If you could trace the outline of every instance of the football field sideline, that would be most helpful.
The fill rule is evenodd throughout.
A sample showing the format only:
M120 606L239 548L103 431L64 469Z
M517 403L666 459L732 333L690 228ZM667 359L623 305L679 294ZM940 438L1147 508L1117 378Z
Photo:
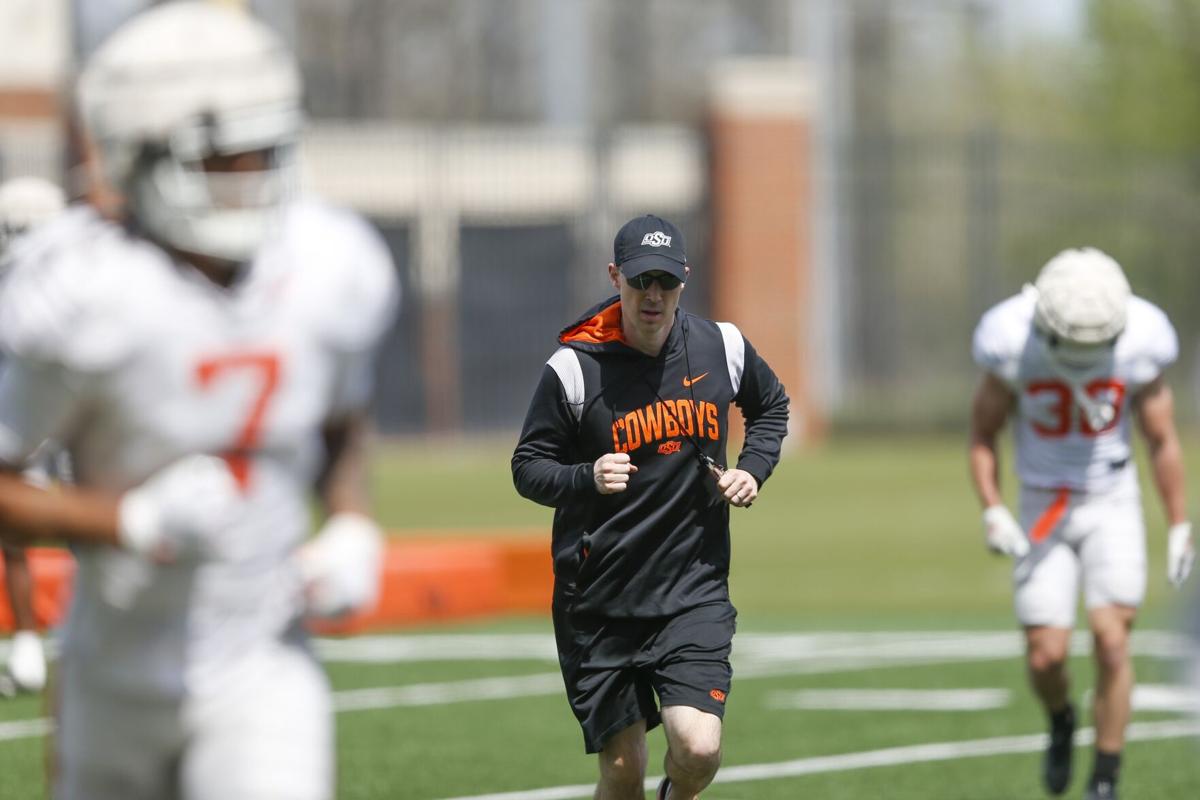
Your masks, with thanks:
M926 666L1017 658L1022 654L1022 641L1016 631L926 631L898 632L745 633L735 638L735 680L835 673L898 666ZM316 639L315 646L322 661L329 663L389 663L443 661L557 661L552 634L395 634L336 639ZM334 691L334 707L339 713L554 695L563 691L560 672L554 671L512 676L501 676ZM1150 630L1134 632L1132 647L1134 655L1168 659L1183 658L1188 652L1186 639L1172 632ZM53 721L46 717L0 721L0 742L41 737L52 731ZM1087 654L1090 644L1089 634L1078 632L1071 647L1075 654ZM6 657L8 642L1 642L0 660Z
M833 772L991 756L1040 752L1046 746L1047 735L1043 733L955 742L941 742L912 745L770 763L724 766L718 772L713 785L729 784L805 776ZM512 792L458 796L446 800L577 800L593 797L595 783L589 783ZM1151 741L1187 737L1200 735L1200 721L1164 721L1130 724L1127 734L1128 741ZM1077 731L1076 746L1088 746L1094 741L1094 728L1084 728ZM646 778L644 789L650 791L657 787L662 776Z
M738 632L734 646L735 688L741 685L736 737L711 793L716 798L792 796L800 781L822 794L831 780L857 787L844 796L876 796L880 786L925 786L930 768L981 776L1004 789L994 796L1025 796L1025 778L1013 776L1008 758L1034 755L1044 747L1045 735L1038 732L1021 669L1023 640L1017 629L836 631L759 630ZM548 619L514 631L429 632L314 639L314 648L329 671L338 721L340 775L348 797L384 797L361 787L409 782L415 768L421 781L407 784L415 797L461 800L584 800L594 792L589 761L576 755L575 730L565 705L554 640ZM1172 631L1154 629L1135 632L1131 645L1144 670L1134 696L1135 712L1160 716L1138 719L1130 729L1130 742L1143 742L1136 779L1168 798L1191 796L1177 788L1188 780L1161 767L1195 751L1186 738L1200 736L1200 691L1178 685L1177 666L1192 656L1189 639ZM0 766L25 764L54 726L35 697L0 705ZM514 766L494 737L512 742L536 732L527 752L554 752L556 760L546 768L534 754ZM371 743L403 740L415 728L431 731L427 738L412 742L403 766L389 769L394 752ZM1091 648L1090 635L1079 631L1071 648L1083 665ZM31 798L38 795L41 779L32 773L23 779ZM863 713L876 715L870 730L860 730ZM1079 747L1091 742L1091 730L1080 729ZM461 738L465 729L489 731L473 739ZM662 749L662 740L652 737L651 752ZM1088 703L1086 683L1078 700ZM0 659L9 643L0 639Z

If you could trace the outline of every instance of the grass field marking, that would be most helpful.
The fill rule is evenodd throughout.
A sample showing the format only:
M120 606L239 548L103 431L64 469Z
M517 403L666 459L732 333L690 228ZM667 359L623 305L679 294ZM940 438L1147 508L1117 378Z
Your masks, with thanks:
M767 708L791 710L912 711L978 711L1003 708L1011 702L1012 692L1006 689L985 688L981 689L930 690L922 689L818 689L770 692L764 700Z
M596 787L595 783L570 785L534 790L482 795L461 796L450 800L575 800L579 798L593 798ZM644 786L647 791L655 789L661 778L647 778Z
M442 661L519 660L541 660L557 663L558 656L553 635L546 633L528 634L480 634L368 635L341 639L333 638L319 638L315 640L316 650L322 661L354 663L388 663Z
M37 718L33 719L0 722L0 741L40 737L49 734L53 729L53 721L49 718Z
M764 669L775 669L799 663L827 670L895 664L945 663L1007 659L1022 655L1024 647L1021 635L1016 629L995 631L828 632L813 633L742 633L735 636L733 657L740 674L751 674ZM542 660L556 664L558 658L552 633L526 634L406 634L362 636L343 639L317 638L315 648L323 661L351 663L389 663L437 661ZM1132 644L1134 655L1164 658L1185 658L1188 654L1188 639L1170 631L1146 630L1133 633ZM1091 652L1091 634L1079 630L1072 639L1072 650L1077 656ZM4 645L0 642L0 657L4 656Z
M813 774L1001 755L1040 752L1046 746L1047 734L1033 734L954 742L930 743L827 756L820 756L780 762L722 767L714 781L714 785L806 776ZM594 791L594 783L521 791L456 797L449 800L572 800L591 797ZM1200 735L1200 721L1166 721L1131 724L1127 732L1128 741L1150 741ZM1089 746L1094 740L1094 729L1086 728L1077 732L1076 747ZM654 776L646 779L644 786L646 791L654 790L662 776Z
M981 689L930 690L924 689L834 689L782 690L768 693L764 699L764 707L777 710L876 711L975 711L1001 708L1011 703L1012 693L1009 689L985 688ZM1133 710L1139 712L1200 713L1200 690L1185 685L1155 684L1138 684L1134 688L1131 700ZM1082 707L1091 707L1092 689L1087 689L1079 702Z
M1157 712L1200 713L1200 689L1181 685L1157 684L1139 684L1134 687L1132 698L1132 708L1136 711ZM1080 704L1090 705L1092 698L1092 689L1087 689Z
M813 633L739 633L734 640L734 663L742 676L799 662L823 670L869 667L894 663L908 664L995 660L1019 656L1024 652L1020 633L1014 629L995 631L825 632ZM552 633L518 634L393 634L314 639L316 650L322 661L352 663L403 663L437 661L538 660L556 663L558 658ZM1132 634L1133 654L1161 658L1186 658L1189 654L1189 639L1175 632L1143 629ZM1090 652L1090 634L1078 630L1072 639L1072 652L1078 655ZM48 655L53 659L58 649L54 636L46 637ZM0 639L0 661L8 658L10 641Z
M334 710L340 713L354 711L445 704L451 703L557 694L564 692L561 674L554 672L507 678L490 678L438 683L413 684L402 686L337 691L333 695ZM0 722L0 741L42 737L53 732L53 719L43 717L32 719Z
M423 706L482 700L490 700L556 694L564 692L563 680L559 672L512 677L491 678L338 691L334 693L334 708L339 712L380 709L405 706Z
M894 666L922 666L1013 659L1023 657L1024 645L1020 631L884 632L804 634L741 634L735 639L733 659L737 679L840 672ZM1133 633L1131 648L1134 655L1164 659L1183 659L1189 655L1189 640L1180 634L1168 631L1148 630ZM1091 634L1078 630L1072 637L1071 654L1081 656L1091 653Z

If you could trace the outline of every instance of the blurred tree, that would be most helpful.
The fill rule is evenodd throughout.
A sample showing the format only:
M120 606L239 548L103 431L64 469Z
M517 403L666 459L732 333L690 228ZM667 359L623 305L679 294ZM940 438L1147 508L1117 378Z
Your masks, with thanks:
M1135 291L1164 307L1180 332L1185 372L1191 372L1199 327L1191 307L1200 290L1200 230L1195 221L1200 215L1200 0L1092 0L1087 7L1085 37L1075 50L1063 46L1052 56L1059 69L1049 69L1044 51L1036 60L1026 51L998 71L1004 105L1003 124L1009 135L1002 154L1005 220L1001 263L1006 264L1007 283L1017 285L1059 248L1092 244L1111 253L1124 265ZM1179 382L1187 391L1191 381Z
M1148 154L1192 154L1200 143L1200 0L1157 0L1145 3L1128 0L1092 0L1088 17L1089 29L1095 48L1080 108L1089 124L1081 127L1104 144Z
M1197 332L1191 320L1191 299L1200 294L1200 279L1194 266L1200 258L1200 238L1195 223L1200 201L1200 0L1157 0L1143 3L1130 0L1092 0L1088 9L1088 33L1092 48L1080 88L1077 125L1083 138L1097 148L1104 160L1099 168L1113 188L1113 207L1100 217L1105 228L1094 233L1098 244L1112 248L1131 272L1135 289L1162 304L1182 329L1186 352Z

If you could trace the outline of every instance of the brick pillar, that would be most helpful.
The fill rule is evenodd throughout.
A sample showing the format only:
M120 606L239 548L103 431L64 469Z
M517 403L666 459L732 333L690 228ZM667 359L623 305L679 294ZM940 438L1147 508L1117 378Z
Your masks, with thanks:
M711 109L713 236L713 318L734 322L777 373L791 396L791 442L806 442L821 437L826 429L825 411L817 406L811 382L814 349L810 345L812 282L812 160L811 89L803 64L793 60L734 61L720 67L713 77Z

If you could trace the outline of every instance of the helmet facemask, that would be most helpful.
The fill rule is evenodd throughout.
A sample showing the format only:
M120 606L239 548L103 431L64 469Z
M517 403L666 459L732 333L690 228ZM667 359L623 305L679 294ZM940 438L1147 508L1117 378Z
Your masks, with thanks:
M264 242L278 230L284 205L297 190L295 143L299 120L295 110L279 109L271 113L260 112L237 119L209 117L195 125L177 130L165 143L144 145L131 171L127 191L130 202L130 215L147 234L174 249L237 264L250 260Z
M1058 370L1082 375L1090 372L1104 363L1111 361L1117 340L1114 338L1104 342L1084 344L1063 339L1053 333L1039 331L1039 335L1048 358Z

